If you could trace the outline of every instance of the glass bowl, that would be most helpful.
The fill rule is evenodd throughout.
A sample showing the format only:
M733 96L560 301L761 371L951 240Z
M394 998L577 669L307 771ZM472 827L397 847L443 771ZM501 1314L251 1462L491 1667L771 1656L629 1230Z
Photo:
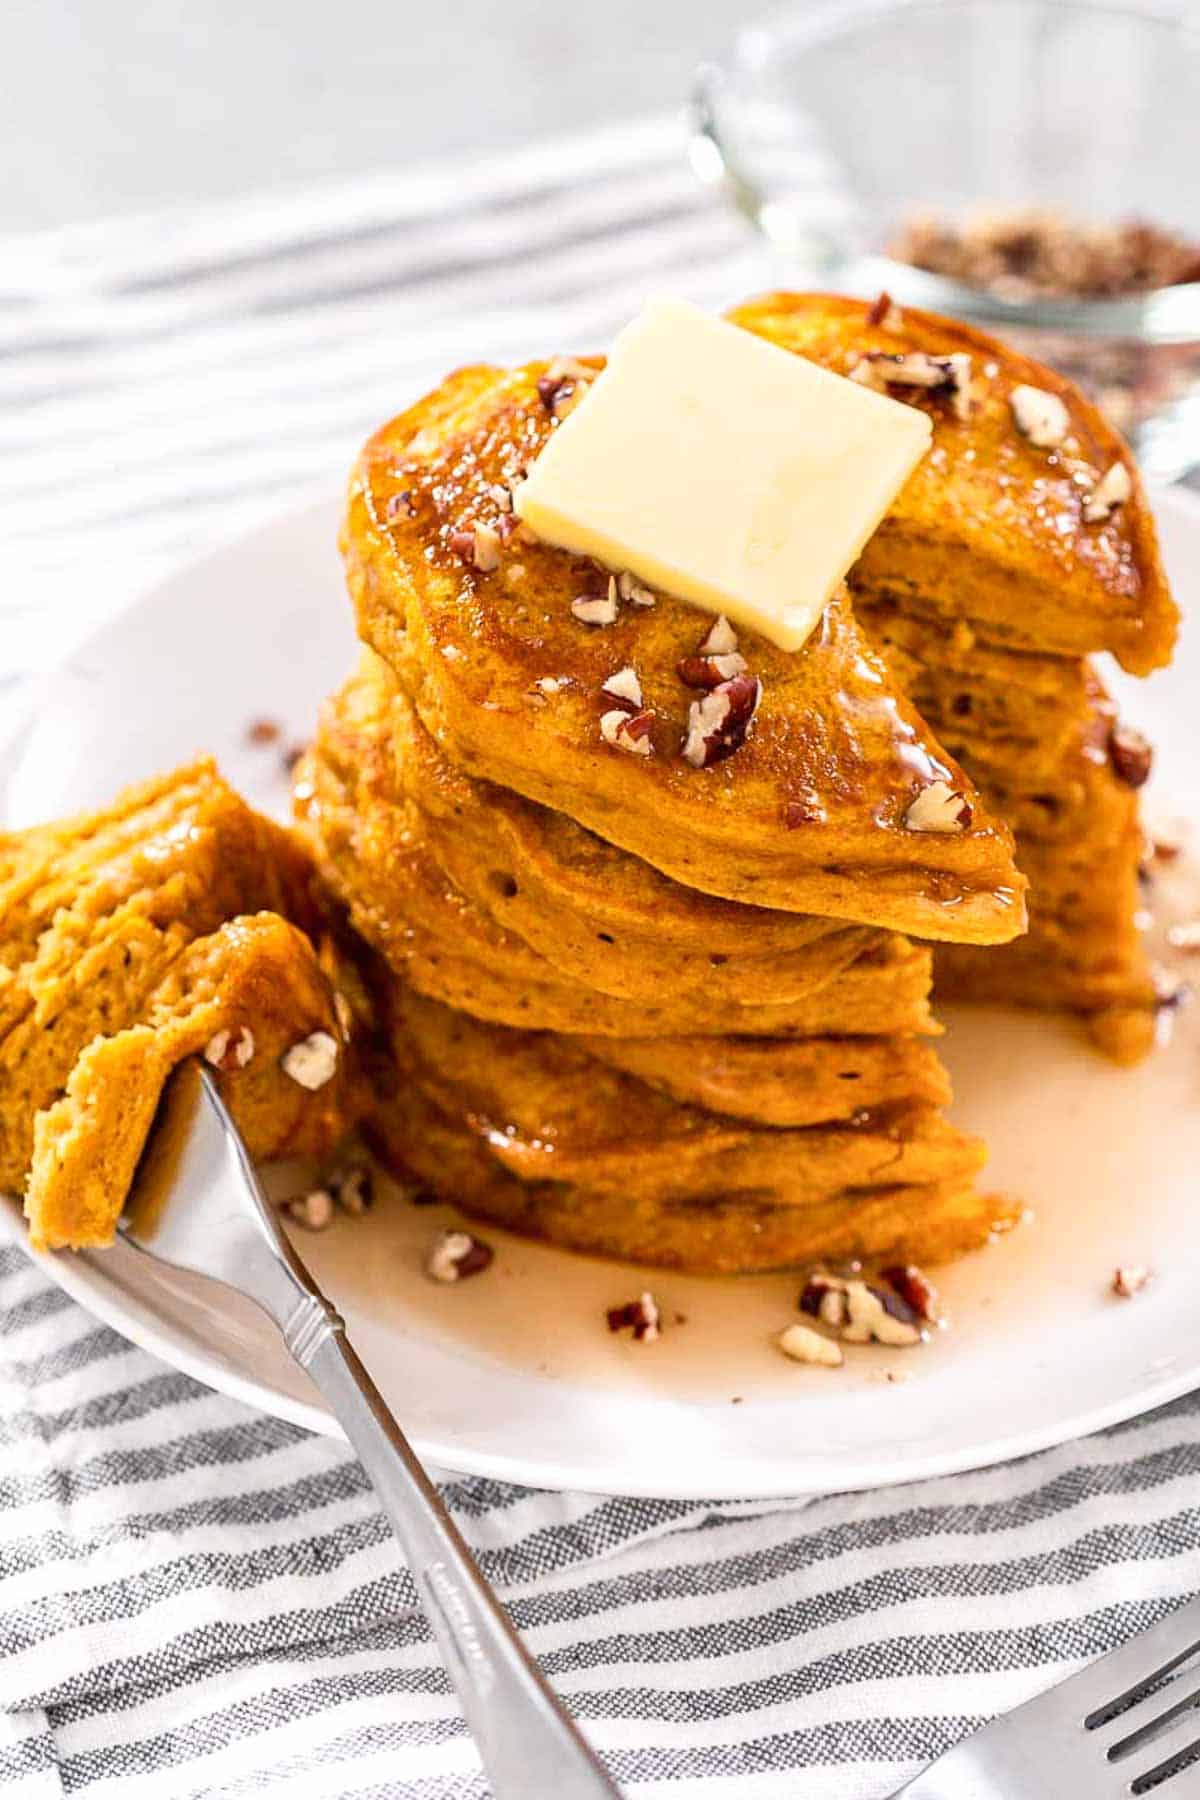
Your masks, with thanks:
M1186 11L1078 0L846 0L784 11L740 32L725 58L700 70L694 96L693 162L703 175L721 182L778 253L786 281L873 297L884 289L896 300L976 322L1081 382L1129 436L1148 474L1169 480L1200 464L1200 280L1102 299L1004 292L914 267L886 252L893 235L920 212L961 220L1034 208L1082 224L1151 223L1200 245L1200 38Z

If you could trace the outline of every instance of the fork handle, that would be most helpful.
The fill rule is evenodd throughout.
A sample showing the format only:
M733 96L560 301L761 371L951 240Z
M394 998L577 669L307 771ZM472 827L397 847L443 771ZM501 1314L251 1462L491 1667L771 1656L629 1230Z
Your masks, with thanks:
M531 1792L553 1794L556 1800L620 1800L620 1795L528 1653L370 1377L347 1340L342 1320L319 1301L301 1328L285 1332L289 1349L325 1396L359 1458L393 1526L477 1746L496 1800L527 1800Z

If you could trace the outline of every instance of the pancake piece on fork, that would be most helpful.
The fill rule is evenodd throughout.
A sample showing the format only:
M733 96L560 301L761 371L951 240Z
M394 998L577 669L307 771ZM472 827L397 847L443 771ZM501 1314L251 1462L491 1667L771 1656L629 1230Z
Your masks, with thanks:
M313 896L314 869L291 834L250 810L206 759L126 791L102 812L0 836L0 1190L23 1194L32 1240L43 1248L94 1247L111 1242L163 1084L182 1057L206 1055L252 1151L263 1158L330 1151L352 1121L360 1092L335 992L320 965L313 937L323 921Z

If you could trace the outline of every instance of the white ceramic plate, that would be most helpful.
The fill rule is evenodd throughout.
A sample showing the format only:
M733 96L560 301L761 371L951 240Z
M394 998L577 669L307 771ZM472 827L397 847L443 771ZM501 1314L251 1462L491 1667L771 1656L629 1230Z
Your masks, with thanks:
M1000 1461L1125 1418L1200 1384L1200 1314L1195 1289L1195 1180L1200 1161L1200 1017L1181 1013L1171 1046L1131 1073L1110 1068L1057 1020L968 1009L953 1017L945 1046L957 1086L956 1118L988 1136L991 1183L1025 1198L1036 1217L1002 1243L944 1273L941 1285L953 1325L929 1347L910 1352L854 1351L840 1373L786 1363L770 1335L796 1317L794 1277L715 1281L656 1274L556 1253L489 1231L498 1253L491 1272L458 1288L433 1285L421 1273L421 1252L447 1214L396 1201L302 1244L345 1316L360 1351L423 1454L438 1466L546 1486L690 1497L761 1497L874 1486ZM297 740L307 734L320 699L352 664L355 649L334 546L334 504L291 517L190 569L111 624L48 683L10 769L5 822L18 825L103 802L117 786L210 747L253 800L282 810L287 794L278 749L248 749L244 728L258 714L281 718ZM335 1429L314 1392L292 1368L257 1310L198 1280L156 1274L120 1247L102 1254L45 1258L48 1273L93 1312L145 1347L216 1388L322 1432ZM1196 799L1200 766L1200 648L1185 642L1176 668L1145 685L1126 683L1129 716L1148 724L1160 747L1157 789L1176 814ZM1184 600L1200 583L1200 506L1166 494L1159 509L1173 577ZM669 1322L662 1340L648 1347L608 1334L603 1311L650 1283ZM1135 1301L1116 1301L1107 1290L1114 1266L1149 1262L1157 1278ZM0 1236L24 1241L17 1207L0 1200ZM1200 883L1179 904L1200 911Z

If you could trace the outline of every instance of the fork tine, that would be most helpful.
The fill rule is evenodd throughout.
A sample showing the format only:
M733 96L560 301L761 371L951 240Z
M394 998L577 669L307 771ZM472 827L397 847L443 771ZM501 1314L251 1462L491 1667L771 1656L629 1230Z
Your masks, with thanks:
M1109 1761L1118 1762L1152 1747L1158 1755L1161 1740L1182 1723L1189 1730L1197 1729L1197 1720L1192 1716L1200 1704L1200 1671L1193 1670L1186 1676L1180 1676L1113 1720L1110 1727L1117 1734L1107 1748L1106 1755Z
M1193 1759L1200 1748L1200 1732L1194 1717L1186 1721L1187 1731L1178 1729L1170 1735L1183 1739L1163 1754L1164 1744L1158 1740L1153 1747L1159 1759L1130 1779L1129 1792L1135 1796L1151 1793L1157 1794L1169 1785L1169 1800L1181 1800L1184 1795L1200 1793L1200 1764ZM1186 1762L1186 1768L1177 1773L1180 1764ZM1168 1800L1168 1795L1164 1792L1161 1800Z
M1128 1800L1143 1793L1162 1800L1200 1800L1200 1763L1180 1767L1200 1738L1200 1712L1188 1704L1200 1695L1200 1667L1179 1675L1174 1684L1148 1692L1200 1649L1200 1600L1191 1600L1124 1645L980 1729L905 1787L895 1800L1064 1800Z
M1151 1684L1171 1671L1200 1647L1200 1601L1192 1600L1119 1648L1108 1653L1062 1685L1063 1698L1069 1692L1080 1708L1080 1718L1090 1731L1104 1726L1140 1698Z

